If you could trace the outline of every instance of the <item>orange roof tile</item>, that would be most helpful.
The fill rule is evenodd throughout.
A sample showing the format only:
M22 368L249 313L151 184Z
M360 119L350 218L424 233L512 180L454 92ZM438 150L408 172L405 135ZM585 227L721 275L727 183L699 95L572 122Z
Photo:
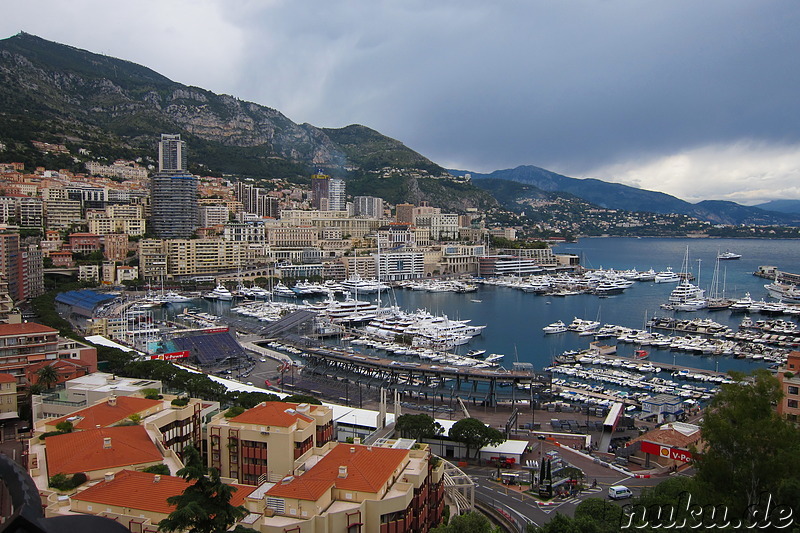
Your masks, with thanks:
M49 477L58 473L71 474L162 461L163 457L142 426L135 425L94 429L47 437L45 450ZM111 448L104 448L104 438L111 438Z
M72 417L81 417L81 420L73 421L74 428L82 430L93 429L98 426L107 427L124 420L135 413L139 413L163 403L162 400L152 400L143 398L127 396L118 396L116 400L116 406L111 406L106 400L94 405L49 422L47 425L53 426Z
M11 324L0 324L0 336L22 334L45 333L57 333L57 330L43 325L31 322L23 322L25 323Z
M190 483L179 477L162 475L159 482L154 482L154 474L130 470L124 470L117 473L112 481L103 481L74 495L72 499L105 505L122 507L137 510L168 514L174 510L174 506L170 505L166 501L168 497L181 494ZM241 505L249 494L257 488L240 485L231 485L237 489L233 494L229 503L235 506Z
M312 422L313 418L296 411L298 404L286 402L264 402L256 406L231 419L232 422L282 427L291 427L298 419L308 422ZM310 410L314 410L319 406L311 405Z
M16 382L16 378L13 375L5 373L0 373L0 383L7 383Z
M268 491L266 495L313 501L318 500L332 485L339 489L370 493L377 493L387 482L393 473L409 455L409 450L356 445L338 444L315 465L311 469L287 483L278 483ZM347 466L347 477L339 478L339 466Z

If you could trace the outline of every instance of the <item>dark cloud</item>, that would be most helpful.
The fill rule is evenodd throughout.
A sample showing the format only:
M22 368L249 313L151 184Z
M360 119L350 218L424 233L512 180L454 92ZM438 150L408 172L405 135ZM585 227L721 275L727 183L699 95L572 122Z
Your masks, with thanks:
M690 181L685 174L664 180L679 159L681 169L705 168L718 156L755 170L779 154L781 168L762 171L783 189L797 171L800 70L800 4L790 0L765 3L741 0L646 2L623 1L529 2L438 1L264 2L170 2L172 12L184 15L180 27L172 32L159 18L160 2L135 2L122 13L97 1L85 0L77 6L83 15L66 29L62 3L50 1L51 11L14 1L7 10L10 17L0 27L9 35L21 29L56 40L143 63L178 81L198 85L277 108L294 120L332 128L359 122L398 139L441 164L480 171L532 163L568 174L621 179L647 187ZM704 178L717 181L724 194L747 196L746 181L731 179L728 170ZM142 25L155 25L156 32L132 27L130 14L140 9ZM163 54L170 45L179 47L180 54ZM684 195L686 190L665 190Z

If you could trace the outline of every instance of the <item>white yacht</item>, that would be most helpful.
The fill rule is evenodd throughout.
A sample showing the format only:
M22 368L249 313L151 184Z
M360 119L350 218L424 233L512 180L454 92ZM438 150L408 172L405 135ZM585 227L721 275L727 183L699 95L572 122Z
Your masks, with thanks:
M278 282L273 289L272 293L275 296L287 298L294 298L298 295L294 291L285 285L281 282Z
M204 295L204 298L213 300L226 301L232 301L233 297L232 293L222 284L218 284L215 289L208 293Z
M771 297L787 302L794 303L800 303L800 289L794 285L783 284L776 282L764 285L764 287L768 292Z
M654 277L654 283L670 283L679 282L680 278L678 274L673 271L670 266L666 270L656 273Z
M562 333L567 331L567 327L562 320L550 324L544 327L543 330L545 334L549 334Z
M703 299L706 291L684 279L673 289L669 297L668 301L672 303L682 303L690 300Z
M354 276L341 282L341 285L351 292L358 293L375 293L383 290L387 290L391 287L376 280L363 279L358 276Z
M742 256L741 254L737 254L733 252L727 251L723 253L719 253L717 257L721 260L736 260L741 258Z

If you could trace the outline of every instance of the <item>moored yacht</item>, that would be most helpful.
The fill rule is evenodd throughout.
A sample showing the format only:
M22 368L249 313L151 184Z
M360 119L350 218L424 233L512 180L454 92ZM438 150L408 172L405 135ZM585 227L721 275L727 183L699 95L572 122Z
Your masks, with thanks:
M562 333L567 331L567 327L563 321L559 320L559 321L552 323L547 326L543 327L543 331L545 334L549 334Z
M669 267L665 270L657 273L654 277L654 283L671 283L680 281L680 276L671 269L671 267Z
M233 294L225 286L220 283L210 292L204 295L204 298L212 300L227 301L233 301Z

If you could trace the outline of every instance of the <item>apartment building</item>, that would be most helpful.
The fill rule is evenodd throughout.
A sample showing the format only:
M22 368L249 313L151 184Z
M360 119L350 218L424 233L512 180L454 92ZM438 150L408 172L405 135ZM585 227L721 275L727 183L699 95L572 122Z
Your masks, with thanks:
M109 233L102 235L103 252L106 259L112 261L123 261L126 259L128 251L128 235L123 233Z
M208 443L210 466L218 469L222 476L238 479L241 483L255 485L268 481L273 482L278 481L288 474L296 472L313 453L314 448L321 447L333 439L332 409L325 406L279 402L264 402L235 417L227 418L221 414L213 418L208 425Z
M457 239L459 235L459 218L457 214L447 213L437 213L439 212L430 213L426 213L415 214L414 219L414 225L421 228L428 228L431 239L437 241L445 239ZM415 208L416 211L424 208Z
M68 199L60 199L56 200L46 200L44 206L46 227L50 229L66 229L77 223L80 223L82 219L82 206L80 201Z
M18 414L17 385L17 381L14 375L4 373L0 373L0 420L17 418Z
M385 446L371 446L338 443L301 474L287 476L263 493L266 506L264 518L257 523L259 531L266 533L284 533L288 531L307 533L342 531L366 533L370 532L383 533L427 532L440 522L444 506L443 468L439 460L432 459L427 445L402 440L387 442Z
M382 281L396 281L423 278L425 273L424 266L424 254L420 252L402 251L389 251L374 255L377 268L377 278Z
M96 349L74 340L59 338L57 330L49 327L31 322L13 324L0 324L0 371L14 375L21 388L20 394L24 394L27 389L27 384L24 378L26 367L45 360L72 359L79 359L89 364L92 370L96 370L97 358Z
M368 218L374 218L379 219L383 218L383 201L380 197L364 196L355 196L353 200L353 212L354 216L360 216Z
M70 250L74 253L85 254L90 254L101 249L101 235L90 233L73 233L68 236Z
M800 418L800 351L792 351L788 355L785 365L780 367L777 372L777 377L781 384L781 388L783 391L783 397L777 406L777 412L791 420L797 422Z
M225 205L206 205L199 207L199 223L200 227L208 227L226 224L229 220L230 211Z
M102 211L93 211L87 212L87 224L90 233L99 234L121 233L131 236L140 236L144 234L146 230L146 219L144 218L142 206L136 205L111 205Z
M232 270L251 263L258 254L258 250L251 248L248 243L228 241L221 239L197 239L151 240L140 241L140 257L141 275L146 279L175 278L217 273L226 270Z

